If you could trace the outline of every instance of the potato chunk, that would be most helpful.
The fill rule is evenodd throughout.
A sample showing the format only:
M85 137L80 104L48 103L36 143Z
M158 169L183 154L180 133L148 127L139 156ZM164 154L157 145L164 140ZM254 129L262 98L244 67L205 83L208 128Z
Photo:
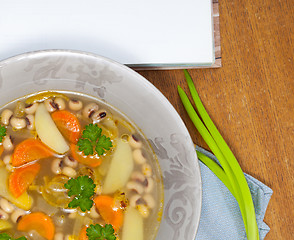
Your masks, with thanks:
M60 154L62 154L66 153L69 149L69 147L67 143L55 124L45 106L42 102L38 107L36 111L35 118L35 125L37 133L41 141L50 148L56 152Z
M124 219L124 223L122 231L122 240L143 240L143 234L144 230L143 225L143 218L137 210L131 207L129 207L125 214Z
M102 190L103 194L110 194L122 188L127 182L129 178L134 167L134 165L131 148L128 143L121 140L119 140L109 167L108 172L105 178L104 184Z

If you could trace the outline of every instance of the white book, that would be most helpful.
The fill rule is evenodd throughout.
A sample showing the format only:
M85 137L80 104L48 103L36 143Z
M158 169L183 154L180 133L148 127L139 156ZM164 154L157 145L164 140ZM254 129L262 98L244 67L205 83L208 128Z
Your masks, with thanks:
M82 0L4 0L0 0L0 60L25 52L48 49L67 49L84 51L94 53L134 67L166 67L189 66L210 66L215 62L212 11L212 0Z

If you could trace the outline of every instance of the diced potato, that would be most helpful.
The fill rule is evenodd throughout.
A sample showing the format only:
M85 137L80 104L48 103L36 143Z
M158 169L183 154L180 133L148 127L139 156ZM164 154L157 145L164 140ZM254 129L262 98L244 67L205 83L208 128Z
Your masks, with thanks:
M127 182L134 167L134 165L131 148L127 142L123 142L122 140L119 140L115 151L109 167L108 172L105 178L104 184L102 188L103 195L104 194L110 194L122 188Z
M122 231L122 240L143 240L143 234L144 230L143 225L143 219L140 213L135 209L131 207L129 207L126 212L124 218L124 223Z
M22 209L27 211L28 210L31 208L33 201L32 197L27 194L27 192L26 192L20 196L21 197L16 198L11 194L8 188L8 177L9 173L7 171L5 167L1 167L0 170L0 196L4 197L5 198L12 203L18 207Z
M2 231L12 228L12 226L10 222L6 220L0 219L0 231Z
M60 154L63 154L69 150L69 147L67 143L55 124L45 106L42 102L38 107L36 111L35 118L35 123L36 131L41 141L54 151Z

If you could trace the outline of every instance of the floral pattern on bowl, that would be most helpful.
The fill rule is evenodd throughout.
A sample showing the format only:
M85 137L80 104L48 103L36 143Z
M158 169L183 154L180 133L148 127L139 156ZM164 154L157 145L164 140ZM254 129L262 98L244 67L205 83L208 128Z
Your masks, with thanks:
M156 240L194 240L200 219L202 192L201 176L194 145L183 122L173 107L163 95L147 80L129 68L106 58L88 53L62 50L49 50L23 54L0 62L0 106L19 97L43 90L62 90L79 92L98 97L121 111L139 127L148 139L159 161L164 185L164 206L162 219Z

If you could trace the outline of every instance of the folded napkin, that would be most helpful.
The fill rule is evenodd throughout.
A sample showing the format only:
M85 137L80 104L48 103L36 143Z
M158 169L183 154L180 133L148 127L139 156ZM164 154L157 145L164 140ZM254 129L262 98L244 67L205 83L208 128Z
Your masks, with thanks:
M206 165L199 161L200 165L203 187L203 192L201 216L197 235L195 240L243 240L247 239L242 218L237 201L225 186ZM270 188L248 174L245 174L253 199L257 219L257 223L259 230L261 240L263 240L270 229L263 221L266 210L270 199L273 192ZM218 162L214 155L200 147L196 146L196 149L217 162Z

